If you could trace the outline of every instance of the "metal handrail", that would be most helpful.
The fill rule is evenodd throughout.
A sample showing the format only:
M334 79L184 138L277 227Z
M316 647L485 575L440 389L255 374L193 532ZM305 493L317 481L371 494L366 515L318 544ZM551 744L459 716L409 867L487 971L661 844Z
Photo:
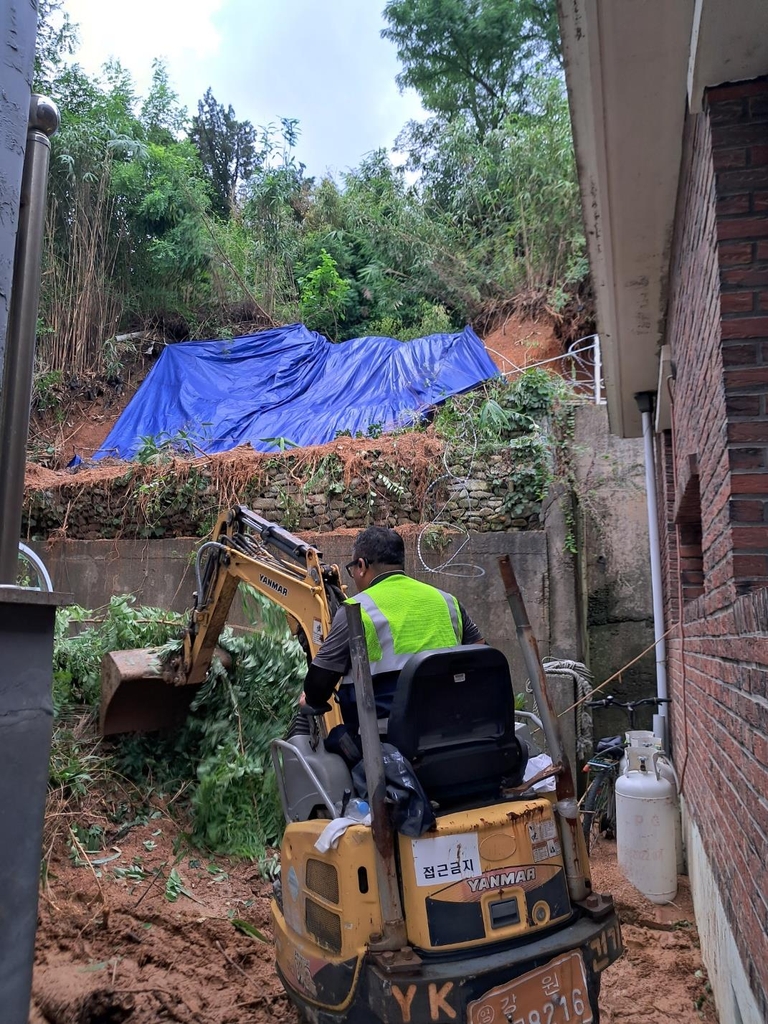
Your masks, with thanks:
M10 583L0 584L0 588L8 588L27 590L36 590L51 593L54 589L53 583L50 575L43 561L32 549L20 541L18 547L20 557L30 563L36 572L38 581L38 586L34 587L20 587L15 583Z
M20 554L28 561L32 564L37 572L40 585L36 588L29 588L41 590L47 592L53 592L54 589L51 577L42 559L28 546L20 542L19 547Z
M331 818L335 819L338 815L331 797L327 792L313 770L300 751L288 741L278 739L274 739L271 744L271 757L275 771L278 790L286 822L291 824L292 820L288 814L288 803L282 764L277 752L284 749L290 751L307 774L330 813Z

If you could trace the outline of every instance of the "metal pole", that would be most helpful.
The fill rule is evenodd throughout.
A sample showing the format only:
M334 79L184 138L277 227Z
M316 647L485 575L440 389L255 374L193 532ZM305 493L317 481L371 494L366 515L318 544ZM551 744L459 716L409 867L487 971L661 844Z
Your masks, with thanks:
M666 651L662 579L658 522L656 482L653 442L652 409L652 393L646 392L635 395L642 418L645 464L645 472L651 572L656 668L657 697L665 700L668 696L666 664ZM668 705L661 704L653 724L659 726L664 749L668 749L667 725Z
M4 826L0 840L0 876L7 882L0 890L0 997L2 1024L27 1024L29 1019L44 816L53 712L51 694L55 610L63 596L0 585L0 784L0 805L4 813ZM28 331L33 359L43 213L30 203L33 197L44 198L48 145L51 105L30 100L38 5L28 0L6 0L0 6L0 34L4 48L0 113L3 141L0 151L0 374L2 381L0 423L0 476L3 480L0 523L3 557L0 584L16 580L31 379L20 352L19 326ZM26 420L22 431L17 417L19 409ZM36 243L32 233L36 224L40 226ZM42 165L37 151L46 149ZM38 141L35 132L39 129L45 142Z
M556 712L547 689L546 677L539 653L537 642L532 630L523 599L509 556L505 555L498 560L508 603L515 622L518 640L529 677L534 697L538 706L545 738L553 761L563 768L558 776L557 791L558 798L567 798L576 795L569 761L565 752Z
M26 456L35 350L37 316L40 286L40 272L50 151L49 137L58 129L59 117L55 103L44 97L32 94L22 179L20 208L14 260L12 288L3 374L2 405L0 412L0 508L3 512L0 522L0 584L14 584L16 579L19 537L20 533Z
M0 840L0 876L7 882L0 890L0 1018L4 1024L28 1024L30 999L32 981L48 768L53 715L52 698L52 663L56 606L66 602L63 595L11 587L0 587L0 706L0 804L5 822Z
M556 785L557 800L555 808L561 820L560 831L569 893L574 903L586 899L589 892L586 881L586 853L579 823L578 807L575 796L575 789L570 763L565 753L557 715L547 688L546 676L521 592L509 556L505 555L498 560L508 603L516 625L517 636L538 708L547 745L554 763L559 769Z
M600 338L599 335L594 335L593 350L594 355L593 359L594 367L594 386L595 404L601 404L602 400L602 364Z
M400 950L408 944L398 885L394 847L394 834L385 801L386 785L382 751L377 719L374 694L360 605L354 601L346 606L350 640L350 651L363 753L363 759L371 813L379 897L382 914L382 940L371 943L371 950Z
M0 280L0 388L2 388L2 372L5 352L8 311L12 288L13 262L18 224L19 204L35 53L37 5L26 0L5 0L0 5L0 38L4 47L4 56L0 94L0 122L2 126L2 144L0 148Z

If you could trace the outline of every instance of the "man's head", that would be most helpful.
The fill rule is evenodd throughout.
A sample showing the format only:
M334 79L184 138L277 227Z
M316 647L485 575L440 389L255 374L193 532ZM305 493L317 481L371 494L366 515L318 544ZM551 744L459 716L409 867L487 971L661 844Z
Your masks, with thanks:
M349 573L359 590L365 590L377 576L384 572L404 569L404 542L396 531L387 528L372 526L357 535L352 554L352 561L348 564Z

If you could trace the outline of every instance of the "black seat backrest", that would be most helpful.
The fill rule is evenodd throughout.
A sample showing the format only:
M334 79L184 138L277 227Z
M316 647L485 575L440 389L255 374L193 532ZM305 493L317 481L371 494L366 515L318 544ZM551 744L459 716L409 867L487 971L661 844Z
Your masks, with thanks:
M521 783L528 757L527 746L515 738L514 695L507 660L501 652L485 645L472 645L422 652L411 657L400 673L389 717L387 737L411 763L429 798L439 803L442 809L476 802L486 802L499 796L503 785L514 786Z

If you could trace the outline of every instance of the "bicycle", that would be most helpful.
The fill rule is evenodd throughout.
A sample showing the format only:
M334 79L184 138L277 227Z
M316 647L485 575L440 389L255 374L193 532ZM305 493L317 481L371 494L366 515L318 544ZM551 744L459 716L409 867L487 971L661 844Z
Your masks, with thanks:
M600 834L614 839L616 824L615 782L619 774L619 767L627 746L625 739L619 735L601 738L596 745L595 754L584 766L583 771L594 773L583 798L582 809L582 828L588 852L593 838ZM635 729L636 709L643 706L657 706L670 703L670 698L646 698L621 703L609 695L604 698L586 702L588 708L619 708L627 713L630 732Z

